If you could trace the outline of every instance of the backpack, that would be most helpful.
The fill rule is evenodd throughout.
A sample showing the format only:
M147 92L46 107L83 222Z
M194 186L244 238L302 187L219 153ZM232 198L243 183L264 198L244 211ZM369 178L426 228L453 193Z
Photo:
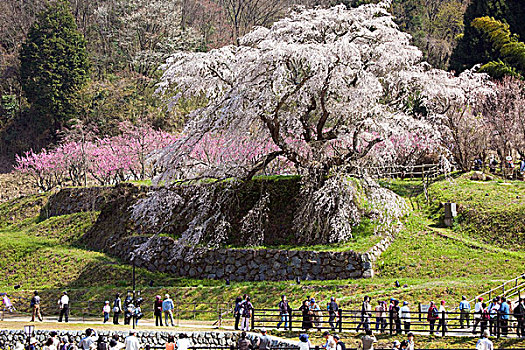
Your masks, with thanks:
M485 321L490 319L490 315L487 309L484 309L482 312L482 320L486 320Z
M437 319L439 318L439 314L438 310L435 306L431 308L431 310L430 314L432 319Z

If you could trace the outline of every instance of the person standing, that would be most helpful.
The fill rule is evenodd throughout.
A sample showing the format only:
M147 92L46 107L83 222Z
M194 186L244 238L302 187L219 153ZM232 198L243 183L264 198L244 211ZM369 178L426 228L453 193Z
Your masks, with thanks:
M53 339L52 338L48 338L43 347L42 350L57 350L53 343Z
M87 328L85 334L86 332L86 337L82 338L79 344L79 348L83 349L84 350L89 350L92 345L94 344L97 339L97 337L96 333L93 329Z
M334 335L333 337L336 343L336 350L346 350L346 346L344 342L339 339L341 338L337 335Z
M521 298L518 302L518 304L514 309L513 315L517 321L516 332L518 337L525 337L525 309L524 300L525 299Z
M283 323L284 323L284 329L286 330L288 329L289 315L288 308L289 310L289 305L287 299L285 295L281 295L281 300L278 305L280 317L280 321L277 324L277 328L278 330Z
M308 334L300 334L299 339L300 341L298 345L299 349L300 350L310 350L311 346L311 343L310 343Z
M250 300L252 299L248 296L247 296L242 308L242 325L241 327L243 331L249 331L250 329L250 321L254 307Z
M251 345L250 341L247 339L246 338L246 333L247 332L243 331L237 343L237 349L240 350L249 350L249 349Z
M165 345L165 349L168 350L175 350L175 340L173 335L168 335L167 343Z
M153 308L155 319L155 325L156 327L160 326L161 327L163 326L162 321L162 315L163 309L161 297L160 295L156 295L154 303Z
M266 328L263 327L261 330L261 335L258 340L256 344L259 350L269 350L271 349L272 339L267 335L267 331Z
M409 307L407 301L403 301L403 305L400 309L400 316L403 323L405 334L407 334L410 332L411 324L411 316Z
M464 330L464 324L466 320L467 328L471 327L470 326L470 312L471 308L470 304L467 300L466 296L462 296L462 300L459 305L460 317L460 328Z
M164 313L165 319L165 325L168 326L168 317L169 319L173 328L174 326L174 321L173 316L174 304L169 294L165 294L165 298L162 303L162 309Z
M371 311L370 300L371 300L369 296L365 296L363 300L361 311L361 321L358 325L355 332L358 332L362 325L365 331L369 329L370 329L370 321Z
M482 338L479 339L476 345L476 350L493 350L493 342L488 339L490 335L489 331L487 330L485 330L482 335Z
M495 335L496 331L496 325L498 318L499 310L500 306L499 301L499 297L495 297L489 305L488 307L488 311L490 316L489 325L490 333Z
M482 318L481 315L482 315L482 311L481 310L483 302L483 298L481 297L480 296L475 304L474 315L474 324L472 333L475 334L477 325L479 324Z
M438 310L433 301L431 301L430 304L427 315L427 321L429 322L430 326L430 335L434 335L434 329L436 321L439 319L439 314Z
M314 298L311 298L309 307L313 322L315 326L318 330L320 333L321 329L322 315L321 309Z
M382 334L385 330L386 326L386 303L383 301L378 301L378 305L375 307L375 311L376 323L375 328L376 332L381 332Z
M124 343L125 349L126 350L140 350L141 346L139 341L137 337L136 336L136 331L131 329L130 334L128 337L127 336Z
M32 317L31 322L35 322L35 316L41 323L43 320L41 313L40 302L41 304L41 299L37 291L34 291L34 294L30 302L30 306L32 310Z
M437 328L438 332L441 327L442 332L447 332L447 328L446 317L444 316L446 312L445 306L445 301L443 300L441 300L439 311L438 311L440 316L439 323Z
M299 309L302 313L302 329L306 331L307 331L313 327L310 311L309 302L305 300L304 302L303 300L303 304Z
M407 341L408 343L407 350L414 350L415 348L414 334L411 332L410 331L407 335Z
M190 347L190 341L188 337L185 333L183 333L179 335L179 338L176 343L177 350L188 350Z
M395 323L395 330L397 335L403 334L402 333L401 324L400 311L399 302L398 300L394 300L394 305L392 309L392 313L393 319Z
M62 296L61 297L58 302L60 308L60 312L58 322L62 322L63 317L66 323L68 322L70 305L69 304L69 298L66 291L64 291Z
M111 310L109 303L109 301L105 301L105 303L103 307L103 323L105 324L109 319L109 314Z
M336 343L332 335L327 331L326 330L323 334L323 336L326 340L325 344L323 345L322 346L323 349L328 350L336 350Z
M508 303L507 302L505 297L501 297L501 303L499 311L501 332L504 337L508 337L508 330L510 315L510 307Z
M376 338L373 334L371 329L367 329L366 332L365 336L362 337L362 349L365 350L373 350L374 348L374 343L377 343L377 339Z
M113 304L113 324L118 325L119 323L119 317L122 310L122 305L120 295L121 294L117 293Z
M124 301L124 325L129 325L132 317L133 315L133 299L132 294L129 290L126 297Z
M336 324L333 322L336 320L339 309L338 305L336 301L335 297L331 297L331 301L328 305L329 321L329 325L330 325L332 331L335 331Z
M485 303L482 303L481 309L481 321L480 332L482 335L484 331L488 329L488 323L490 320L490 316L489 312Z
M99 335L98 339L96 343L96 350L108 350L108 345L104 336L103 335Z
M235 301L234 311L235 323L234 328L235 330L239 330L239 326L241 315L241 309L243 301L244 300L240 297L237 297Z

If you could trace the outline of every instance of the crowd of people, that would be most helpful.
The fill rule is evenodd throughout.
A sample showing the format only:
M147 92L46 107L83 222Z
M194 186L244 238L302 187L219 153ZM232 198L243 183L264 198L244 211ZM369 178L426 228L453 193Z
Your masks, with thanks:
M470 328L472 319L472 331L474 335L478 329L481 335L486 329L492 334L498 333L503 336L508 336L510 330L515 329L518 337L525 337L525 299L521 298L514 306L503 297L494 297L487 306L482 297L477 298L473 311L467 299L464 295L457 308L459 312L459 324L461 329ZM411 310L408 301L401 302L391 297L389 301L379 300L374 308L370 296L364 296L358 315L347 315L344 323L357 331L364 330L365 332L375 328L375 333L383 333L387 331L397 334L409 334L412 329L412 321ZM301 330L308 331L314 329L320 332L328 327L332 332L342 328L343 315L335 297L331 297L322 308L319 301L312 297L307 297L295 311L301 311ZM143 299L139 297L134 300L132 295L129 291L123 302L119 294L115 294L114 302L106 301L101 309L104 323L109 322L110 314L113 313L113 324L118 325L122 314L125 326L133 322L137 325L143 316L142 307ZM169 294L165 294L164 299L158 294L152 304L155 326L174 326L174 303ZM235 320L234 325L235 330L250 331L254 307L249 296L245 294L241 297L236 298L233 312ZM430 334L448 331L448 317L450 313L445 310L445 301L441 300L438 305L431 301L426 314ZM291 317L293 310L286 296L282 295L277 307L279 313L276 328L291 329ZM68 322L70 303L67 292L63 292L58 301L60 312L58 322ZM31 300L32 316L31 321L42 320L40 304L41 300L36 290ZM515 320L515 324L511 322L511 316ZM326 315L328 319L322 317Z
M56 331L50 332L49 337L43 344L38 344L36 337L31 337L28 344L24 350L37 350L37 348L44 350L138 350L143 349L148 350L152 347L148 344L142 345L136 335L136 330L131 330L129 334L124 340L124 342L120 342L120 338L118 334L113 334L109 339L102 335L98 335L94 329L87 328L85 334L78 344L69 341L68 337L59 337ZM168 335L167 341L165 346L167 350L188 350L190 346L190 341L187 335L182 333L176 341L173 335Z

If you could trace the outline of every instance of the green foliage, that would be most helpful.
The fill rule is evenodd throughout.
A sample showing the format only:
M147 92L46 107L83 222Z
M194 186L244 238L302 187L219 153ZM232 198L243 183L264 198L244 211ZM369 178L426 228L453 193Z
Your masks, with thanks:
M479 63L484 64L502 59L502 54L498 49L493 46L493 42L484 33L480 28L474 25L474 19L484 17L490 17L503 23L508 24L508 29L521 37L525 37L525 24L523 20L524 10L522 1L518 0L473 0L468 6L464 16L465 28L464 35L460 38L451 58L450 68L458 72L468 69Z
M49 5L44 11L40 13L37 20L30 29L25 42L22 47L20 53L21 66L20 70L22 87L27 98L31 104L33 112L38 114L37 122L43 130L57 131L70 119L75 116L78 93L88 80L88 73L89 67L85 41L82 35L78 32L75 20L66 1L57 1Z
M522 74L525 72L525 43L518 41L517 36L510 33L509 25L490 17L486 17L477 18L472 21L472 26L481 31L486 38L492 43L494 49L502 59L496 62L492 61L482 67L484 71L496 78L500 78L505 75L518 76L517 71Z
M520 73L517 73L515 68L511 67L505 63L500 60L496 61L492 61L482 66L479 71L485 73L489 74L491 76L496 79L501 79L506 76L520 77Z

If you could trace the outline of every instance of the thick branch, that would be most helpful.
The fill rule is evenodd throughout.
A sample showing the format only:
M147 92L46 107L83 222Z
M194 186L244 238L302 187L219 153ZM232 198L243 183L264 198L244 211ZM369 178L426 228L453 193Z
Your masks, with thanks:
M280 156L284 155L286 153L283 151L275 151L266 155L254 165L250 171L244 176L244 180L246 181L252 179L258 172L262 170L270 163L275 159Z

